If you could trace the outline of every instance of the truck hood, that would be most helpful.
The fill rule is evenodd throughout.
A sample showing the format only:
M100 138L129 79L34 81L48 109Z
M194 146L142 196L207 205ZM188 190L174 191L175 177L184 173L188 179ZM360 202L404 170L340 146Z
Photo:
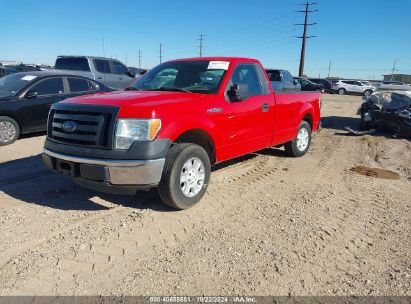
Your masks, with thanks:
M203 98L204 94L179 92L159 91L114 91L116 92L99 93L71 98L64 101L61 103L77 104L100 105L126 107L133 107L137 106L148 107L154 107L172 103L187 102L191 102L195 99Z

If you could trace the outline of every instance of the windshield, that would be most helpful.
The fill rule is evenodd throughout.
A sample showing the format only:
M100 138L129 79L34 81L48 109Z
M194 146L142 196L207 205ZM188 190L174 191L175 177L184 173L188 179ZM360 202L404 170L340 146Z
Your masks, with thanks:
M27 85L30 82L37 77L37 76L25 74L12 74L4 77L0 78L0 97L6 97L15 96L17 92Z
M156 91L175 91L199 93L212 94L216 94L217 93L225 73L229 66L229 62L221 61L207 61L183 61L167 62L159 65L148 72L142 77L132 84L128 89L131 90Z

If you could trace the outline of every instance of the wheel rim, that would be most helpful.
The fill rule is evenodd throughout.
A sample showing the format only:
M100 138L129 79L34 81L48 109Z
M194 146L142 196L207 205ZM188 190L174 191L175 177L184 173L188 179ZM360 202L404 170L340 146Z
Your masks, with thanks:
M16 130L15 125L8 121L0 121L0 142L3 143L8 143L12 141L16 135Z
M345 91L341 89L340 88L339 93L340 95L344 95Z
M185 196L189 197L193 197L197 195L201 190L204 184L205 178L205 168L203 163L198 157L193 157L188 160L183 166L180 175L180 184L181 190Z
M364 94L364 96L369 97L371 95L370 91L366 91Z
M308 147L309 139L309 133L307 129L303 128L299 130L297 137L297 149L300 151L306 151L304 150Z

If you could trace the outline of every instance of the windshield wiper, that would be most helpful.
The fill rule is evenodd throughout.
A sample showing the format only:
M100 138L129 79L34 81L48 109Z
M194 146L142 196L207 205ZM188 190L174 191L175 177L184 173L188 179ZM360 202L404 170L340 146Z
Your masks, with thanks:
M161 88L151 89L149 90L152 91L175 91L180 92L193 93L190 91L182 88L174 87L159 87Z
M124 89L127 91L131 90L129 91L134 90L142 91L142 89L132 87L128 87Z

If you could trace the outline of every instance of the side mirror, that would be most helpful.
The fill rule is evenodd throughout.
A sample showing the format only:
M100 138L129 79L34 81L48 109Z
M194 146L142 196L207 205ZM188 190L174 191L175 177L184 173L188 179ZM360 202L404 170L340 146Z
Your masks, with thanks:
M298 85L298 80L294 79L293 78L293 83L294 85Z
M235 84L231 86L227 93L228 96L231 102L236 102L244 100L248 98L249 96L249 94L248 85L244 84Z
M26 93L25 97L29 99L36 98L37 98L38 94L38 92L36 91L30 90Z
M125 73L125 74L132 78L135 78L136 75L131 71L130 70L126 72Z

